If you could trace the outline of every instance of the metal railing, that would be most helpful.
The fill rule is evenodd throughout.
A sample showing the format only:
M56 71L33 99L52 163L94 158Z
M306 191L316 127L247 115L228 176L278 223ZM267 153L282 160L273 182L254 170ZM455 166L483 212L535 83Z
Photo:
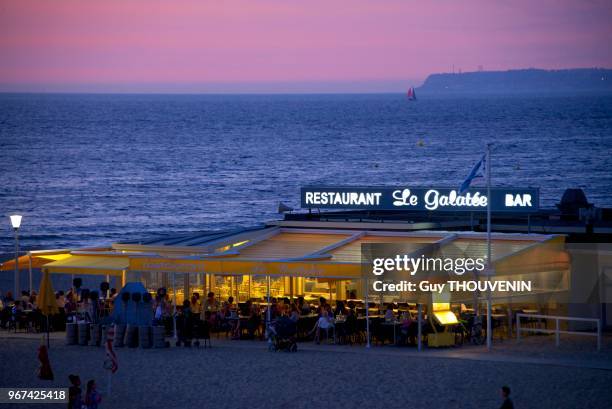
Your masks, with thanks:
M560 334L570 334L588 336L597 336L597 350L601 351L601 320L594 318L569 317L534 314L516 313L517 321L517 341L520 340L520 335L521 331L531 332L554 333L555 335L556 346L559 347L560 341ZM561 330L559 325L561 320L567 321L588 322L595 322L597 326L597 333L589 332L577 331ZM551 320L555 320L555 329L539 328L533 328L521 327L521 318L530 318Z

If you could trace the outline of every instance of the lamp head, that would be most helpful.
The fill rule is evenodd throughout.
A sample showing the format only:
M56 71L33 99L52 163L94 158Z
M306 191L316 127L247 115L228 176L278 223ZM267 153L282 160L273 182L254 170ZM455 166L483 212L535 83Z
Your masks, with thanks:
M22 215L10 215L11 224L13 228L14 229L16 230L20 228L22 217Z

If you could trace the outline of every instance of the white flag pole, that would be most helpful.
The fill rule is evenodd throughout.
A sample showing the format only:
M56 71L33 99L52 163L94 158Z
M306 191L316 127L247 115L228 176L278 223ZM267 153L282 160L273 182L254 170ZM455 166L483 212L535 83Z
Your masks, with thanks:
M266 320L265 333L266 339L270 342L272 341L270 337L269 328L271 320L271 305L270 296L271 278L269 274L267 277L267 299Z
M177 320L176 322L177 307L176 302L177 304L176 289L175 274L173 271L172 276L173 298L173 338L175 342L178 340L177 331Z
M492 265L491 254L491 147L491 143L487 144L486 174L487 196L487 281L490 281ZM491 321L492 310L491 301L491 293L490 286L487 286L487 327L486 338L487 349L491 350L491 342L492 336L491 332L492 328Z
M366 344L366 348L370 348L371 347L370 342L370 328L369 307L369 282L367 276L365 279L365 298L366 320L366 337L367 339Z

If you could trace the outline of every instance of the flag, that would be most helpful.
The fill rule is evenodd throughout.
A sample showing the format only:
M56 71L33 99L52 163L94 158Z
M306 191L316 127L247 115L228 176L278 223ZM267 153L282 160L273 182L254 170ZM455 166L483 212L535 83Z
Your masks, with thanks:
M118 369L118 363L117 358L112 345L114 337L114 327L110 327L108 330L105 345L107 361L105 363L105 368L110 370L114 374Z
M474 166L469 174L466 178L461 185L459 189L459 193L460 195L466 192L469 188L471 183L475 178L484 177L485 166L487 166L486 161L486 156L484 153L481 158Z

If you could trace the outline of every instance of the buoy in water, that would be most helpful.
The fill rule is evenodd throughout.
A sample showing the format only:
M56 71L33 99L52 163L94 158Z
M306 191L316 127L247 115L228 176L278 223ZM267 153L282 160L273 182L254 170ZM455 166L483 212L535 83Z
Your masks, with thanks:
M423 139L419 139L417 142L417 146L421 147L425 146L425 143Z

